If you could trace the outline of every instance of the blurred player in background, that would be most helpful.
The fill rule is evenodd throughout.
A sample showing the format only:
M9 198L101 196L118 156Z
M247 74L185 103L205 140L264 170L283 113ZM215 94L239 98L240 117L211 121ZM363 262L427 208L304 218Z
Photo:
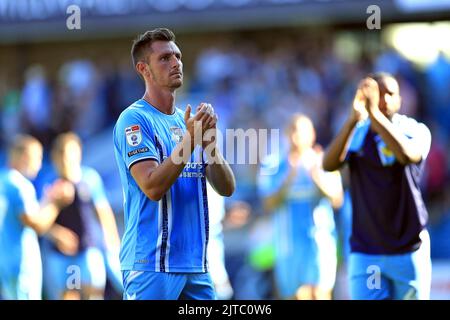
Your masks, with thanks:
M225 216L225 203L224 198L215 191L209 183L207 183L207 187L209 219L210 228L209 229L210 233L208 245L208 252L207 250L210 274L215 288L217 299L222 300L227 300L231 299L233 295L233 291L225 265L225 254L223 228L223 220Z
M339 172L325 173L321 167L322 150L316 144L315 130L311 121L307 116L297 114L293 116L286 132L289 140L289 151L279 159L273 154L263 166L266 173L271 172L275 168L279 168L275 174L265 174L262 170L260 177L260 186L266 212L274 213L274 225L276 256L274 272L276 288L280 297L284 299L331 299L335 281L337 260L336 251L335 227L333 209L341 206L343 193Z
M118 260L118 254L120 246L120 241L113 212L106 197L100 175L93 169L81 165L82 155L82 143L78 136L70 132L59 135L55 140L52 150L52 160L59 178L70 183L74 187L75 193L74 199L68 206L61 210L55 222L55 226L66 228L71 231L73 240L72 246L62 246L59 242L51 241L45 242L44 265L44 279L45 291L49 299L99 299L103 298L106 281L106 274L105 265L109 263L104 259L109 258ZM72 265L79 267L80 283L80 288L66 286L68 278L73 272L74 276L78 270L70 269ZM116 277L120 277L120 268L116 269Z
M73 199L73 187L61 181L56 182L46 190L44 200L40 206L37 200L35 189L29 179L35 178L41 167L43 150L41 143L32 136L24 135L16 138L9 151L9 167L0 170L0 280L1 296L6 299L18 299L23 300L28 299L37 300L41 299L42 287L42 266L41 257L37 234L52 236L53 232L52 225L60 210Z
M349 259L350 294L352 299L429 299L431 282L430 242L428 233L425 227L428 215L419 188L419 184L431 142L431 134L427 127L411 118L398 114L401 104L399 86L395 78L390 74L378 73L363 79L359 85L354 100L352 110L344 126L332 142L322 162L326 170L335 170L341 167L345 162L349 163L353 214L351 245L351 253Z
M138 36L132 47L132 59L137 72L144 80L146 87L145 96L130 106L120 115L114 130L114 148L124 193L125 230L121 251L121 265L124 277L125 299L215 299L214 288L208 271L207 250L209 231L206 178L220 195L229 196L234 192L235 182L233 173L216 146L216 141L202 141L207 130L216 131L217 116L210 104L201 103L192 117L189 104L184 112L175 107L175 91L183 84L183 73L180 48L176 45L174 33L167 29L155 29ZM203 152L207 148L212 152ZM194 127L195 122L201 125Z

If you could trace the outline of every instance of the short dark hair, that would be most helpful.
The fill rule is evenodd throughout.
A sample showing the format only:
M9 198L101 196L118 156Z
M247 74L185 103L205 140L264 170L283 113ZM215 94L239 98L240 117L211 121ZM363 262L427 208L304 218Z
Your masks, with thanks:
M42 148L42 146L41 142L34 137L30 135L24 134L20 134L15 137L12 143L9 147L9 157L12 158L21 155L27 151L31 146L35 145L41 148Z
M62 154L66 145L71 142L75 142L81 149L82 147L82 142L80 138L76 133L72 132L66 132L57 136L52 145L52 149L51 152L53 157Z
M131 51L132 60L134 67L140 61L144 60L146 50L150 50L153 42L158 41L175 41L175 37L174 33L170 30L166 28L156 28L156 29L148 31L144 33L137 36L133 43Z

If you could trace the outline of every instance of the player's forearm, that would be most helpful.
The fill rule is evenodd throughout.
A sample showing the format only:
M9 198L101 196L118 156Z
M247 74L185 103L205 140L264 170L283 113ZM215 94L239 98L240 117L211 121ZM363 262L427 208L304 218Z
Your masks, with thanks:
M341 207L343 203L344 197L344 196L342 188L335 188L332 190L326 190L325 196L329 199L333 208L337 209Z
M342 205L343 201L343 190L340 175L338 171L330 173L325 173L326 175L322 177L318 177L314 179L316 185L324 196L328 198L334 208L338 208ZM335 176L331 178L330 174Z
M120 247L120 240L114 214L109 204L105 203L97 206L96 205L96 209L103 231L106 245L108 249L114 249Z
M269 196L265 197L264 201L263 202L264 208L266 212L271 212L281 205L285 200L288 194L290 188L292 184L293 180L296 175L292 168L291 170L282 184L279 189Z
M61 235L61 234L65 235L60 231L66 227L53 223L51 226L45 233L46 238L52 240L50 241L56 242L60 239Z
M350 117L346 122L336 137L330 144L324 154L323 161L323 169L327 171L333 171L337 170L341 167L344 162L351 136L355 128L357 121Z
M236 183L234 175L229 165L223 157L221 153L216 149L212 155L207 155L208 163L206 170L206 174L209 182L216 192L221 195L227 197L231 196L234 192Z
M55 203L49 202L42 205L40 210L38 214L33 216L27 215L22 215L22 220L25 224L33 229L40 235L45 234L51 227L54 223L60 211L59 207Z
M419 148L414 146L408 138L402 134L386 116L379 111L376 110L369 113L373 130L378 133L386 144L389 149L393 152L396 158L401 164L405 165L411 163L417 163L421 161L422 156Z
M147 184L145 185L143 190L150 199L154 201L159 201L175 182L178 179L186 164L190 159L195 146L190 136L185 136L182 141L173 149L172 154L163 161L160 165L150 172L148 174Z

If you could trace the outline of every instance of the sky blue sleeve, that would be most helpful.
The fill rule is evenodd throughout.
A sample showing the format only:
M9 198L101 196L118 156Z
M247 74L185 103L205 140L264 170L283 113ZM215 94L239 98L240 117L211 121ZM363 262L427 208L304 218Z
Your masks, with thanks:
M430 131L426 125L406 116L402 115L398 115L394 118L394 122L407 137L412 141L414 145L418 146L422 156L422 160L426 159L430 150L431 146L432 139Z
M31 182L27 181L24 181L17 185L17 192L15 192L16 198L15 196L14 202L16 207L16 211L20 215L24 214L29 215L34 215L38 214L39 210L39 204L36 197L36 192Z
M119 150L122 158L126 164L127 168L130 169L133 164L141 160L148 159L159 161L160 158L156 148L154 129L150 121L136 111L131 109L123 113L120 117L116 125L114 133L115 143Z
M370 120L365 120L367 121L362 121L357 124L353 134L350 139L350 143L348 148L345 160L348 160L349 154L353 152L357 152L362 148L365 138L370 127Z

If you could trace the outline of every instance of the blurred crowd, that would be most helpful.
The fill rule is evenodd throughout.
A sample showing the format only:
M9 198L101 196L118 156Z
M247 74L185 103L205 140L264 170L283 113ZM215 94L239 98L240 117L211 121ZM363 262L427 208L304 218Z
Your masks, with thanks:
M211 102L219 115L221 128L264 129L280 129L280 138L292 114L300 112L310 117L316 129L318 142L325 148L340 127L347 115L358 81L370 72L383 71L392 73L399 81L402 100L401 113L411 116L423 122L430 128L433 138L422 189L430 215L430 229L432 245L432 258L450 258L450 178L450 59L441 53L434 63L424 68L419 68L389 47L370 51L367 46L357 54L337 47L333 35L325 35L316 40L300 36L282 38L270 47L241 38L238 42L217 40L213 45L202 49L189 73L185 75L185 85L178 98L178 106L183 109L188 102L205 100ZM116 64L81 59L63 63L56 76L49 76L44 65L30 65L23 75L23 86L1 88L0 109L1 164L5 164L7 146L11 136L25 132L37 137L48 151L56 135L68 131L76 132L85 143L102 132L110 131L120 112L144 93L144 86L128 61ZM257 183L258 165L233 165L238 185L235 195L226 201L226 211L223 226L226 266L236 299L276 298L270 276L274 257L271 248L271 226L262 209ZM340 237L338 253L343 257L347 249L348 225L351 214L347 201L335 216ZM116 207L116 217L121 215L120 209ZM118 176L118 171L106 173Z

